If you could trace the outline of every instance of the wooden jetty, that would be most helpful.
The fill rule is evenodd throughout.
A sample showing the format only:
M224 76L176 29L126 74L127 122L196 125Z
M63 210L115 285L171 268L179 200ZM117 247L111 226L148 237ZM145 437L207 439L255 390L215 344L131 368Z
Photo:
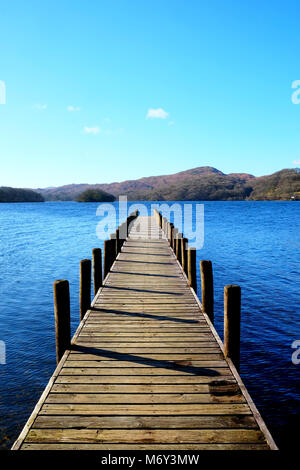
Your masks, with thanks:
M157 211L153 217L135 217L128 237L120 243L119 239L107 242L104 263L107 274L96 294L90 307L84 315L70 344L65 348L60 338L58 353L58 365L26 425L13 446L14 450L207 450L255 450L278 449L243 383L233 361L234 350L229 332L225 349L213 325L212 288L212 276L209 264L201 263L202 292L208 313L204 312L191 284L195 284L195 250L187 249L170 224ZM231 315L239 302L228 301L226 324L230 330ZM116 247L117 256L108 262L109 246ZM231 286L228 286L226 299L230 298Z

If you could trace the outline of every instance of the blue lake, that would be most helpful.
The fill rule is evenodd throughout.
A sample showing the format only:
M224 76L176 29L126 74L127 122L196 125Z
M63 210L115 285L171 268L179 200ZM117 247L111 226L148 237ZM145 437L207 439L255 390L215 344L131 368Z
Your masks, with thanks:
M299 266L300 202L204 202L204 246L197 251L198 283L198 295L200 286L199 263L200 259L210 259L213 264L215 287L215 321L217 330L222 338L223 322L223 289L225 284L239 284L242 290L241 376L280 448L296 445L300 411L300 366L292 363L292 342L300 339L299 307L300 303ZM10 447L24 425L55 368L55 343L52 286L55 279L66 279L70 281L72 327L73 334L79 322L79 260L91 257L92 249L103 244L97 237L96 230L99 219L96 215L97 203L82 204L71 202L50 203L0 204L0 340L6 345L6 364L0 364L0 446L4 449ZM111 225L109 233L115 228Z

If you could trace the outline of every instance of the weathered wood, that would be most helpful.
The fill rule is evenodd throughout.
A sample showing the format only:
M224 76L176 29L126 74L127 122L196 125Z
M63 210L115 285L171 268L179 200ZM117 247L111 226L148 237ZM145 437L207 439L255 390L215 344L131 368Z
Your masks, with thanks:
M27 441L30 442L86 442L90 443L95 442L122 443L132 443L153 442L176 443L208 443L212 442L219 443L255 443L263 441L260 431L254 430L245 430L241 429L235 430L231 429L221 430L207 430L203 429L200 434L198 430L185 430L184 435L178 430L162 430L154 429L150 431L141 429L141 430L126 429L123 433L118 430L110 429L103 429L100 434L97 430L87 429L78 430L74 429L55 430L45 429L41 430L37 429L32 429L28 435Z
M177 235L176 252L176 257L180 264L182 264L182 260L181 245L182 233L178 233Z
M241 290L240 286L234 285L228 285L224 287L224 351L225 357L230 357L237 370L239 370L240 364L240 332L241 310Z
M276 447L229 358L224 357L223 346L194 292L187 284L186 277L168 243L168 224L164 217L159 228L160 215L157 211L151 218L139 217L136 221L136 213L131 214L127 220L131 221L131 231L116 259L114 253L107 263L107 275L92 304L89 308L59 366L14 447L26 450L51 449L121 450L140 449L212 450L221 449L267 449Z
M174 245L173 243L174 237L174 226L171 222L170 224L170 234L169 243L172 249L173 249Z
M21 449L30 451L35 450L82 450L89 451L93 450L102 451L134 451L151 450L168 451L173 450L177 451L198 450L211 450L209 451L224 450L228 451L237 450L243 450L247 451L256 450L269 450L269 446L265 443L234 443L220 444L216 443L196 444L191 444L187 443L183 444L163 444L149 443L148 440L146 444L134 444L130 443L122 444L116 444L108 443L104 444L94 443L95 444L86 443L25 443Z
M188 248L187 252L188 268L188 274L189 286L193 288L196 293L197 291L197 286L196 267L196 249L194 248Z
M179 429L220 428L224 429L229 428L237 428L256 429L257 425L253 417L248 415L242 415L237 417L220 415L216 417L207 415L189 416L142 416L138 417L132 416L93 416L89 417L83 416L64 416L60 417L43 415L38 417L33 427L40 429L46 428L59 429L70 429L74 428L93 429L101 428L112 429L116 428L129 429L143 428L144 429L170 429L175 428ZM117 387L121 387L119 384Z
M202 304L203 310L209 317L213 325L214 321L214 299L213 280L212 263L208 260L201 260L200 263L201 280L201 284Z
M93 279L94 291L94 295L95 297L99 289L102 285L102 252L100 248L94 248L92 252L93 264Z
M196 404L223 403L221 404L234 403L244 403L245 399L241 394L237 395L230 395L230 394L221 396L202 393L160 393L156 394L138 393L86 393L68 393L50 393L47 398L45 403L50 404L117 404L135 404L133 405L154 403L159 404L168 404L166 403L180 404L191 403Z
M173 235L172 233L173 238L172 243L172 247L175 255L176 253L177 236L178 230L175 226L173 229Z
M90 307L91 301L91 260L85 259L80 261L80 290L79 294L80 312L80 320L82 320L85 314Z
M181 260L182 268L185 274L188 275L188 262L187 257L188 243L188 239L184 237L182 238L181 239Z
M56 344L56 360L58 365L63 355L66 350L70 349L71 334L70 325L70 306L69 283L67 280L56 280L53 285L54 301L55 324Z
M120 239L120 235L119 228L117 228L116 231L116 257L121 250Z
M134 415L138 416L151 414L156 415L198 415L232 415L236 414L241 415L252 415L247 404L221 404L217 403L211 404L128 404L108 404L105 406L102 404L54 404L50 403L44 405L39 415L92 415L96 416L103 415Z
M105 279L110 270L111 267L115 258L115 240L110 239L104 241L104 249L103 270L103 278Z

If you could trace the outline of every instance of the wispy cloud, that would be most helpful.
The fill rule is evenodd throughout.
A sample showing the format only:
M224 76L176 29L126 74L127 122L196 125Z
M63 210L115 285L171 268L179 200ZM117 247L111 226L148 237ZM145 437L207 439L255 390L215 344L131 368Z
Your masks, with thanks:
M91 127L85 126L83 130L84 133L87 134L93 134L95 135L100 133L100 128L97 126Z
M124 133L124 128L111 129L109 128L100 128L99 126L95 126L91 127L85 126L83 129L83 133L88 134L94 134L94 135L98 134L110 136L111 135L116 135Z
M169 115L169 113L164 110L165 109L159 108L156 109L150 108L147 113L146 118L146 119L151 118L151 119L155 118L162 119L166 119Z
M298 160L294 160L293 163L295 165L300 165L300 159L296 159Z
M46 104L36 104L32 107L35 109L40 110L44 110L48 107L47 106Z
M80 111L80 107L78 107L70 105L71 106L67 106L67 110L70 112Z

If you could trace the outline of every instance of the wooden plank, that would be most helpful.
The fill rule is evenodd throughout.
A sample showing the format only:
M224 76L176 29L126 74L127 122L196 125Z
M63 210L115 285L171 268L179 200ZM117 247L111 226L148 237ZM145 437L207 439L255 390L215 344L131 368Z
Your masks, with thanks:
M95 442L122 443L154 443L156 442L167 443L258 443L263 442L264 439L261 431L245 429L232 430L232 429L213 430L201 429L201 431L192 429L185 429L184 433L180 430L169 429L167 432L165 429L156 429L150 430L140 429L136 430L132 429L121 430L109 429L93 430L95 429L41 429L31 429L27 436L27 442L51 442L86 442L91 443Z
M259 443L219 444L187 444L189 443L181 444L154 444L150 442L146 444L137 444L135 445L130 443L122 444L85 444L77 443L73 444L69 443L48 443L42 444L30 443L26 443L22 446L22 450L27 450L31 451L36 450L83 450L88 451L92 450L101 451L114 451L118 450L133 451L139 451L146 450L150 451L159 450L173 450L177 451L200 450L208 450L213 451L220 450L233 451L231 450L247 451L268 450L270 449L268 445L264 443Z
M161 394L164 393L201 393L206 394L210 393L210 386L207 384L177 384L175 388L173 384L163 384L157 385L149 384L145 385L137 384L102 384L104 383L96 384L65 384L55 383L51 389L51 393L97 393L113 393L117 394L128 393L148 393L152 394L157 393ZM239 392L239 388L235 382L227 383L225 386L221 383L219 387L222 392L228 391L230 393L235 393Z
M44 403L63 404L71 404L75 403L86 404L109 404L113 403L118 404L161 404L165 403L169 404L182 403L202 403L206 404L211 403L243 403L245 400L242 394L214 395L206 393L175 393L177 390L173 390L174 393L151 393L106 393L50 393Z
M218 375L222 374L224 369L226 374L229 373L226 361L194 361L178 360L177 362L173 361L156 361L144 359L141 358L139 362L132 362L123 360L113 361L104 360L98 363L92 362L88 365L85 360L80 363L74 364L73 361L66 363L60 374L78 373L82 374L86 373L90 375L106 374L110 374L109 369L111 370L113 374L138 374L142 375L146 374L163 375L181 374L183 373L201 375Z
M118 355L136 353L140 356L142 354L146 354L146 357L153 355L161 358L160 354L169 356L172 355L179 355L181 360L183 354L187 359L190 355L191 359L203 358L203 355L214 355L213 360L217 354L218 358L223 358L219 348L213 347L205 348L193 347L171 347L173 348L165 347L156 347L152 348L146 347L139 347L132 343L126 343L133 347L119 347L113 346L107 347L104 342L103 348L98 348L97 353L93 354L89 354L87 350L85 353L79 351L73 352L69 355L69 360L97 360L101 358L101 352L108 352L112 354L116 353ZM138 345L142 343L137 343Z
M251 415L251 412L247 404L221 404L217 403L209 404L203 404L199 403L193 404L179 404L175 403L169 404L88 404L61 404L45 403L40 411L40 415L96 415L160 415L158 416L167 415L219 415L242 414Z
M227 381L232 380L232 375L224 375L217 376L205 376L183 375L178 375L174 376L168 375L121 375L117 376L113 375L62 375L58 376L55 383L58 384L149 384L163 384L167 385L180 384L209 384L213 382L226 380Z
M69 429L67 428L108 429L134 429L138 428L149 429L196 429L204 428L223 429L230 428L259 429L253 416L247 415L220 415L212 416L208 415L188 416L76 416L51 416L43 415L37 417L32 428L40 429L47 428L58 429L62 428Z

